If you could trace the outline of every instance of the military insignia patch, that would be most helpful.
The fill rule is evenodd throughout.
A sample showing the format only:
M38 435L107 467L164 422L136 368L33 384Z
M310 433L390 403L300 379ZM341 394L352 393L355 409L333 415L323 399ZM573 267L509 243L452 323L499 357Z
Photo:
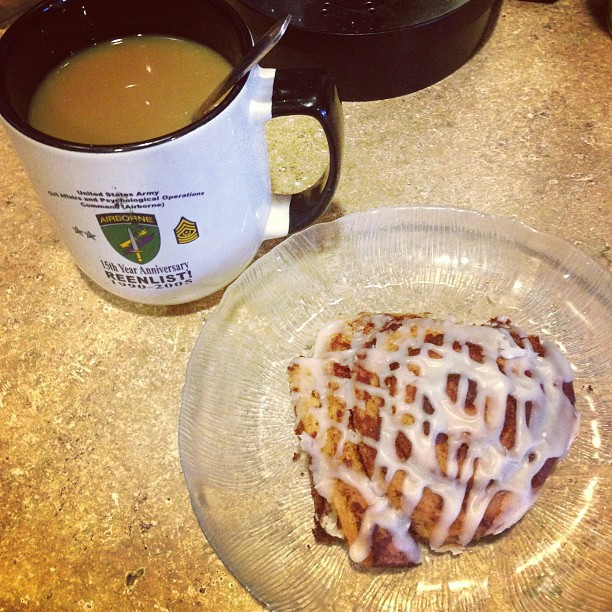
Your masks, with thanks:
M186 244L196 240L199 236L197 225L194 221L189 220L184 217L181 217L180 221L174 229L174 233L178 244Z
M112 213L95 215L107 240L118 253L130 261L140 264L146 264L155 258L159 251L161 240L158 224L154 215L134 213Z

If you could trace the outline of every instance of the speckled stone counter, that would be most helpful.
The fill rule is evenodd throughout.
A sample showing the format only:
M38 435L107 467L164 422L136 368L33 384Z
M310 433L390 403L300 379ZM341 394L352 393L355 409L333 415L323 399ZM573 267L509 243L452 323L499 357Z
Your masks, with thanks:
M207 543L192 512L179 461L177 428L186 364L197 335L223 293L180 307L147 307L125 302L96 288L79 273L59 241L4 133L0 132L0 400L0 610L257 610L261 608L225 568ZM342 182L324 221L371 207L405 204L440 204L515 217L541 231L552 232L576 245L610 271L612 227L612 41L605 27L605 2L593 0L560 0L552 5L508 0L497 7L497 20L477 54L456 73L426 90L391 100L346 104L346 146ZM273 121L268 128L274 187L280 191L297 191L319 174L322 136L309 120ZM278 241L262 246L261 256Z

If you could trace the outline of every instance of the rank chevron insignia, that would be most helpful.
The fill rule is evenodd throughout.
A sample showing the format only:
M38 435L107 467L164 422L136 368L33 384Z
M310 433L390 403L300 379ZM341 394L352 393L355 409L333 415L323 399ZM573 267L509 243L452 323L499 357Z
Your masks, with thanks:
M197 225L194 221L189 220L184 217L181 217L180 221L174 229L174 233L178 244L186 244L196 240L199 236Z
M101 228L110 245L121 255L130 261L140 264L146 264L155 258L159 251L161 240L157 221L154 215L135 213L111 213L96 215Z

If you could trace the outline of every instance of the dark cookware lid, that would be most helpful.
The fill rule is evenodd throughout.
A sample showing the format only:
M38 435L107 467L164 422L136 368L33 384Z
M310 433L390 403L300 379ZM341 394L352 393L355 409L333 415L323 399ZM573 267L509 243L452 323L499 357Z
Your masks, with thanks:
M247 5L258 12L275 19L287 14L292 14L292 27L314 32L342 34L363 34L375 32L387 32L404 28L431 21L451 12L465 4L471 0L241 0Z
M370 100L397 96L424 88L446 77L468 60L479 44L489 23L494 21L493 3L501 0L230 0L243 16L257 38L278 19L291 13L292 21L281 41L262 62L262 66L280 68L317 68L331 74L336 82L342 101Z

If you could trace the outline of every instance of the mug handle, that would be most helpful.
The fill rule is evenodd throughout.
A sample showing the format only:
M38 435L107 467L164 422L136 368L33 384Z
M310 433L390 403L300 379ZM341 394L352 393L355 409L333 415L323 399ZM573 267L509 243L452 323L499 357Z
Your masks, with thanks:
M329 75L314 69L276 69L272 94L272 118L291 115L307 115L316 119L323 128L327 141L329 152L329 162L324 173L312 186L301 192L292 195L289 204L289 233L295 232L307 226L326 210L332 199L339 181L343 144L343 114L341 104L334 81Z

